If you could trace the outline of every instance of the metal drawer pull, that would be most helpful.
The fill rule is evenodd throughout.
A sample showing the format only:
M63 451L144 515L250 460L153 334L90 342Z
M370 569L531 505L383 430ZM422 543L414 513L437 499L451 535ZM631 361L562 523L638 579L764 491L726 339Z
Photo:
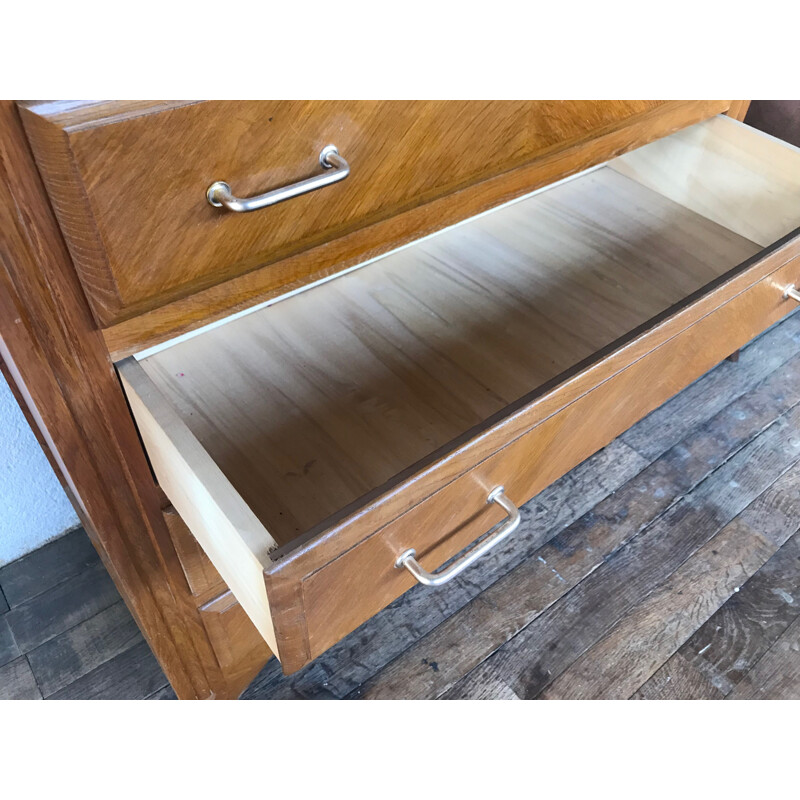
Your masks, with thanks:
M421 584L434 587L440 586L450 581L516 530L520 524L521 518L519 509L512 503L504 493L504 487L496 487L488 496L487 503L497 503L507 512L508 518L482 541L471 548L448 568L438 573L431 573L422 568L416 559L416 551L412 549L407 550L400 555L395 564L397 568L405 567L416 579Z
M783 296L784 299L790 298L800 303L800 291L798 291L794 284L791 284L785 288Z
M344 180L350 173L349 163L340 155L335 145L328 145L320 152L319 161L326 172L284 187L278 188L257 196L246 198L240 198L233 195L230 187L225 181L216 181L209 186L206 193L207 200L212 206L225 208L230 211L244 213L261 209Z

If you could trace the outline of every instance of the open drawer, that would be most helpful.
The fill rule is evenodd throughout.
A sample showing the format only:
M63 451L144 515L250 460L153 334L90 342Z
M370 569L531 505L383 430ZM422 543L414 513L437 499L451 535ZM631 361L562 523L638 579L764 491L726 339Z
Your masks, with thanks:
M519 506L796 306L799 295L786 289L799 279L800 151L724 117L716 117L280 301L248 312L119 363L119 372L152 464L162 487L288 673L300 668L419 581L439 584L504 536L511 547Z

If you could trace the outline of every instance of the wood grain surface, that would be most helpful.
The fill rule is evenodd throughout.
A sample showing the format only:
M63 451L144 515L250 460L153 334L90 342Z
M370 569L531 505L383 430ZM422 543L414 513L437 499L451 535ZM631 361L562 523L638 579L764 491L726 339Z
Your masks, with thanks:
M217 690L216 698L235 699L240 695L271 657L272 653L261 635L231 592L227 592L201 607L200 613L227 684L226 691Z
M134 359L128 358L118 366L120 377L152 466L162 488L228 586L233 590L271 649L277 651L273 624L262 572L276 543L207 452L192 434Z
M607 560L584 580L559 604L537 618L454 686L446 696L467 698L487 675L506 682L522 698L536 698L588 650L607 635L654 590L663 584L691 556L721 532L774 482L774 478L790 470L800 458L798 441L787 435L800 419L800 406L795 405L760 436L741 449L690 495L674 504L614 557ZM668 638L670 628L658 628ZM758 560L748 572L755 572Z
M485 516L485 495L494 485L506 484L509 495L519 504L614 437L687 382L723 358L731 341L744 343L772 320L790 309L773 284L782 279L768 278L740 295L616 375L488 459L461 480L453 482L360 546L314 576L299 596L299 576L312 572L332 557L330 544L341 553L348 548L348 539L326 537L276 565L277 575L267 574L268 590L276 633L277 653L288 670L298 667L343 636L411 585L409 578L391 568L398 553L409 546L416 546L433 568L441 563L485 530L492 521ZM241 573L242 564L228 547L210 553L231 587L238 593L236 575ZM703 341L704 347L690 353L686 342ZM794 261L777 272L793 275ZM344 603L340 587L346 584L351 587ZM460 485L464 480L475 487L471 492ZM629 398L624 405L617 402L620 395ZM248 609L246 594L239 597ZM307 625L309 640L304 639Z
M202 548L174 507L170 506L164 510L164 518L191 590L200 603L204 603L225 593L228 588Z
M673 652L762 566L774 552L775 547L744 519L737 517L624 618L605 636L588 650L550 685L541 696L546 699L626 699L656 671ZM797 488L797 479L795 475L791 488Z
M672 657L636 692L632 695L632 699L643 700L663 700L667 699L688 700L700 699L705 700L716 700L725 698L723 693L718 689L698 670L686 661L679 652Z
M691 405L685 410L679 395L653 414L657 422L676 416L687 426L688 436L673 438L665 425L665 436L647 437L649 464L625 484L568 525L556 521L556 538L548 527L549 518L568 505L568 499L542 500L542 510L528 525L540 527L543 544L535 554L507 572L453 616L445 620L358 690L360 698L435 698L444 693L480 662L574 589L616 551L630 543L683 496L689 495L706 479L778 417L794 406L800 396L800 358L790 342L766 339L746 365L751 369L764 363L768 353L778 357L784 347L795 354L765 381L736 398L726 400L730 380L745 388L762 373L735 375L717 369L696 384L698 392L687 399ZM421 597L414 617L437 618L439 605L428 608ZM572 493L590 496L593 487L578 478L571 484ZM469 582L480 587L489 582L478 567ZM525 538L513 547L524 553L533 552ZM617 450L613 455L615 461L626 457ZM497 558L510 560L511 549ZM634 432L647 424L648 417L634 428ZM397 620L400 629L410 621ZM387 641L383 651L393 652ZM437 664L435 672L428 664Z
M727 695L769 650L800 614L800 535L794 534L757 573L687 640L659 672L669 674L673 661L680 661L686 664L723 695ZM770 513L779 510L778 503L788 510L792 508L794 497L772 495L765 499L774 505L760 513L759 523L770 525L769 535L774 539L778 531L792 531L797 524L790 514ZM658 673L639 689L644 698L656 691L661 698L668 699L678 692L687 694L689 687L669 687Z
M30 667L26 659L21 657L0 667L0 700L41 700L42 696Z
M2 256L5 270L0 281L5 309L19 326L24 323L23 333L2 327L4 371L15 383L15 391L37 428L38 434L51 450L50 454L70 493L79 505L84 519L114 577L137 615L144 613L140 619L182 696L206 696L213 693L222 696L219 690L233 674L236 684L244 685L246 673L240 669L250 657L233 655L226 648L239 637L230 635L231 630L249 629L249 623L241 626L241 610L237 604L220 601L210 613L214 622L207 622L201 609L199 620L193 605L201 595L190 591L170 537L158 512L162 499L157 488L153 486L137 443L125 414L119 414L119 389L112 390L100 365L106 363L105 375L109 375L107 356L93 323L85 324L87 319L80 295L60 267L40 269L43 258L67 263L59 240L47 231L53 225L47 218L46 203L31 202L27 207L34 210L33 216L8 217L4 232ZM234 308L244 306L277 290L265 288L263 267L247 265L244 270L221 279L226 286L227 296L215 286L199 276L187 295L181 288L166 302L161 295L157 306L147 311L141 320L130 320L106 335L106 342L117 342L121 350L137 342L158 340L168 332L184 330ZM791 658L797 651L793 626L788 620L782 632L776 626L770 635L748 650L750 661L757 661L761 672L753 672L753 679L758 685L754 691L764 694L788 692L790 684L781 677L791 672ZM70 107L51 108L52 120L72 126L70 135L110 127L109 121L122 124L150 116L153 109L148 103L110 104L95 107L88 115L84 103ZM302 606L297 575L308 574L307 568L315 559L328 558L332 537L323 542L301 537L299 550L282 563L283 576L272 585L276 595L295 601L300 597L301 606L287 604L282 610L284 624ZM19 186L26 186L29 197L41 193L34 173L30 171L27 153L19 145L21 139L17 129L4 144L3 164L5 184L13 187L11 196L17 198L26 192ZM491 196L493 204L502 193L520 193L521 177L526 169L539 180L545 175L556 175L566 162L555 153L542 158L549 165L542 171L531 171L531 164L512 167L510 172L478 178L483 189L482 202ZM602 149L628 148L634 137L644 134L643 118L654 120L657 116L651 109L638 118L642 124L632 123L624 135L617 130L609 130L579 148L580 156L575 155L571 163L589 165ZM786 232L794 214L791 209L781 217L784 207L782 197L793 196L793 186L784 182L779 192L779 215L771 212L755 220L753 238L757 244L772 243L776 229L767 230L761 221L779 218L777 224ZM752 282L779 266L781 271L772 277L781 283L795 268L784 264L794 253L791 245L771 254L765 262L748 264L748 273L740 273L738 279L747 274ZM116 511L92 495L92 486L102 485L77 459L86 459L105 476L117 476L118 480L107 482L112 488ZM69 453L70 442L80 444L80 437L72 437L70 415L76 420L78 430L92 430L89 419L102 420L102 428L94 438L98 442L102 439L111 444L104 450L102 444L89 443ZM393 223L389 218L377 222L367 214L356 229L340 229L336 235L336 247L346 248L345 240L351 242L366 230L373 236L373 227ZM494 676L484 693L513 698L527 695L525 690L508 678ZM761 295L763 301L761 322L777 318L787 307L769 306L766 291L780 288L777 284L763 287ZM287 264L297 257L296 265L320 263L315 256L304 262L305 254L325 248L325 244L302 243L305 249L283 262ZM144 675L148 652L146 647L140 651L130 648L130 669ZM735 297L737 292L746 287L735 279L726 285L726 291L717 295L715 302L723 302ZM218 620L235 618L238 622L224 627L223 645L215 644L213 630ZM62 304L61 311L49 315L42 299L48 292ZM102 669L97 668L97 696L112 696L114 690L111 685L102 685ZM419 212L401 207L389 212L405 219L421 219ZM255 670L256 661L269 657L261 641L253 645L259 656L251 660L249 669ZM170 114L192 106L171 102L163 105L160 113ZM709 671L703 671L697 662L688 663L689 650L681 654L685 663L708 679ZM348 547L358 526L354 526L333 549ZM78 375L84 378L91 376L91 388L82 393L76 381ZM777 172L786 169L791 179L792 158L778 162ZM275 276L273 286L288 287L284 274ZM714 582L713 577L707 577L709 598L720 584ZM446 188L453 196L465 194L465 186ZM302 269L296 274L298 283L308 280L310 273ZM466 198L464 207L478 206L478 191L471 200ZM360 239L355 247L371 248L368 236ZM434 225L441 227L448 215L435 215ZM134 526L144 521L145 535L134 533ZM382 510L391 513L402 506L389 503ZM555 692L567 685L567 677L550 689ZM130 515L127 524L116 513L122 509ZM4 119L11 131L16 124L12 115ZM86 245L91 251L92 242L70 242L70 247ZM527 395L523 393L502 408L524 400ZM700 213L714 219L714 213L698 206ZM47 290L40 292L31 287L38 281ZM431 205L450 198L446 195L429 201ZM745 181L747 185L767 187L767 183ZM317 276L336 268L323 265ZM727 226L741 232L745 230L738 223ZM702 314L701 307L693 308L697 321ZM114 527L119 523L123 530L120 539ZM518 182L504 182L512 172ZM55 362L51 372L46 365L51 357ZM695 275L691 267L684 276L688 279ZM330 248L326 257L335 257L335 248ZM323 545L313 557L310 551L318 545ZM75 371L70 368L71 361L80 366ZM345 264L345 259L334 262L338 267ZM450 213L456 208L463 208L452 202ZM22 240L27 237L28 255ZM673 122L677 104L672 104ZM154 671L151 680L161 679ZM607 653L617 653L619 649L611 648ZM700 113L698 104L691 113ZM324 518L317 528L328 523ZM486 352L496 351L493 344ZM18 180L27 171L26 180ZM228 669L228 677L219 677ZM413 495L405 502L414 503ZM67 386L75 397L65 392ZM770 561L761 569L767 571ZM323 603L329 595L323 592ZM685 105L682 113L690 113ZM151 297L141 301L147 305ZM101 284L105 278L101 275L98 280ZM745 332L739 329L734 337ZM306 644L306 658L310 655ZM746 686L739 693L746 694ZM20 229L26 232L18 237ZM348 258L360 258L351 254Z
M156 105L152 115L137 107L116 115L103 103L92 121L92 105L25 104L22 116L87 293L102 324L116 322L345 235L498 176L554 153L567 151L594 138L630 127L639 118L650 120L650 139L696 120L699 105L659 101L232 101ZM352 164L352 175L343 183L252 214L234 214L211 207L204 197L208 185L223 179L242 197L294 182L319 170L319 152L332 142ZM674 105L686 116L675 126L660 119ZM728 101L702 108L706 116L729 107ZM419 235L419 223L404 234ZM380 246L393 244L383 236Z
M735 700L746 699L761 699L767 697L774 699L797 699L797 686L800 679L800 617L794 622L729 695L727 699Z
M746 100L733 100L726 114L730 117L739 121L744 121L752 101Z
M526 597L534 604L548 599L511 572L516 564L538 565L541 586L549 573L557 604L570 594L571 585L558 596L559 574L567 580L580 574L577 568L582 560L591 573L591 558L608 559L609 552L597 553L603 541L601 530L620 531L619 551L636 539L636 527L627 526L629 516L658 517L677 495L690 496L745 444L800 399L800 369L795 362L800 346L800 316L794 314L744 349L738 366L725 361L652 415L665 436L648 436L646 424L633 426L631 442L651 442L646 461L618 439L543 492L523 508L523 522L512 544L475 565L471 573L432 593L422 587L412 590L298 673L284 677L273 659L245 692L246 699L333 699L348 696L373 696L363 684L372 675L375 687L401 662L415 669L380 696L404 698L431 696L425 676L451 675L456 648L471 649L476 659L492 644L488 633L500 630L505 616L507 629L516 634L519 622L509 603L524 611ZM705 623L702 649L717 638L718 644L704 651L715 662L726 652L735 662L740 642L747 672L791 624L793 598L797 598L795 562L799 538L795 535ZM81 685L63 693L72 697L107 696L116 683L119 697L144 697L154 684L146 677L147 662L114 652L120 645L114 619L103 612L91 619L92 636L70 636L78 660L49 658L33 667L37 683L50 678L52 668L86 665L94 675L76 677ZM636 695L682 698L724 696L698 664L681 664L681 649ZM762 493L764 511L779 510L779 514L757 513L759 530L772 536L799 518L797 496ZM671 468L640 482L637 476L660 447L674 441L670 457ZM8 574L0 568L0 589L6 576L19 586L37 574L37 565L27 559ZM437 632L462 618L461 636L451 639L452 650L434 646ZM475 694L492 698L512 696L502 680L488 680ZM800 681L788 679L777 696L800 698ZM727 625L723 610L744 598L734 617L746 626ZM483 601L483 612L469 621L470 597ZM767 638L751 650L760 621ZM175 697L168 686L150 695L155 699ZM634 634L646 638L659 635L659 619L653 629ZM83 563L82 550L69 547L76 565ZM776 466L764 464L767 481L776 475ZM130 667L136 662L141 680L133 681ZM48 556L44 565L50 575L54 561ZM772 697L769 685L758 697ZM583 538L594 529L599 536ZM64 673L75 682L75 671ZM544 550L536 547L550 539ZM674 417L679 425L666 424Z
M725 337L738 329L744 338L752 336L738 328L748 316L744 295L677 336L549 418L381 530L306 579L303 584L303 598L312 656L320 653L365 619L413 584L413 579L394 568L395 559L410 546L415 548L423 566L432 571L500 520L496 510L486 507L485 497L494 486L505 485L507 495L519 505L612 439L674 393L673 389L697 377L722 357L712 355L715 346L724 348ZM695 337L702 337L705 346L691 359L688 354ZM351 586L345 602L335 587ZM755 320L751 332L764 324Z

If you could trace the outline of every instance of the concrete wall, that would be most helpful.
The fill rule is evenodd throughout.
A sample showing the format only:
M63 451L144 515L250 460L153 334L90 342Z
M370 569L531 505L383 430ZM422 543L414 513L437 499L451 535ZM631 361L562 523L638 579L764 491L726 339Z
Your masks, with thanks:
M78 519L60 484L4 379L0 375L0 566L21 556L78 525Z

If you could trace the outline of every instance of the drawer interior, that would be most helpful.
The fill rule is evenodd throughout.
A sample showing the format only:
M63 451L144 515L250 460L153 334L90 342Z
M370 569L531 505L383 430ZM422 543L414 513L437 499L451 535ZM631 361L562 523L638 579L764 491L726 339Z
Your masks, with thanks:
M715 279L762 249L755 243L606 166L391 255L363 268L146 357L139 363L280 545L332 519L339 511L401 475L465 433Z

